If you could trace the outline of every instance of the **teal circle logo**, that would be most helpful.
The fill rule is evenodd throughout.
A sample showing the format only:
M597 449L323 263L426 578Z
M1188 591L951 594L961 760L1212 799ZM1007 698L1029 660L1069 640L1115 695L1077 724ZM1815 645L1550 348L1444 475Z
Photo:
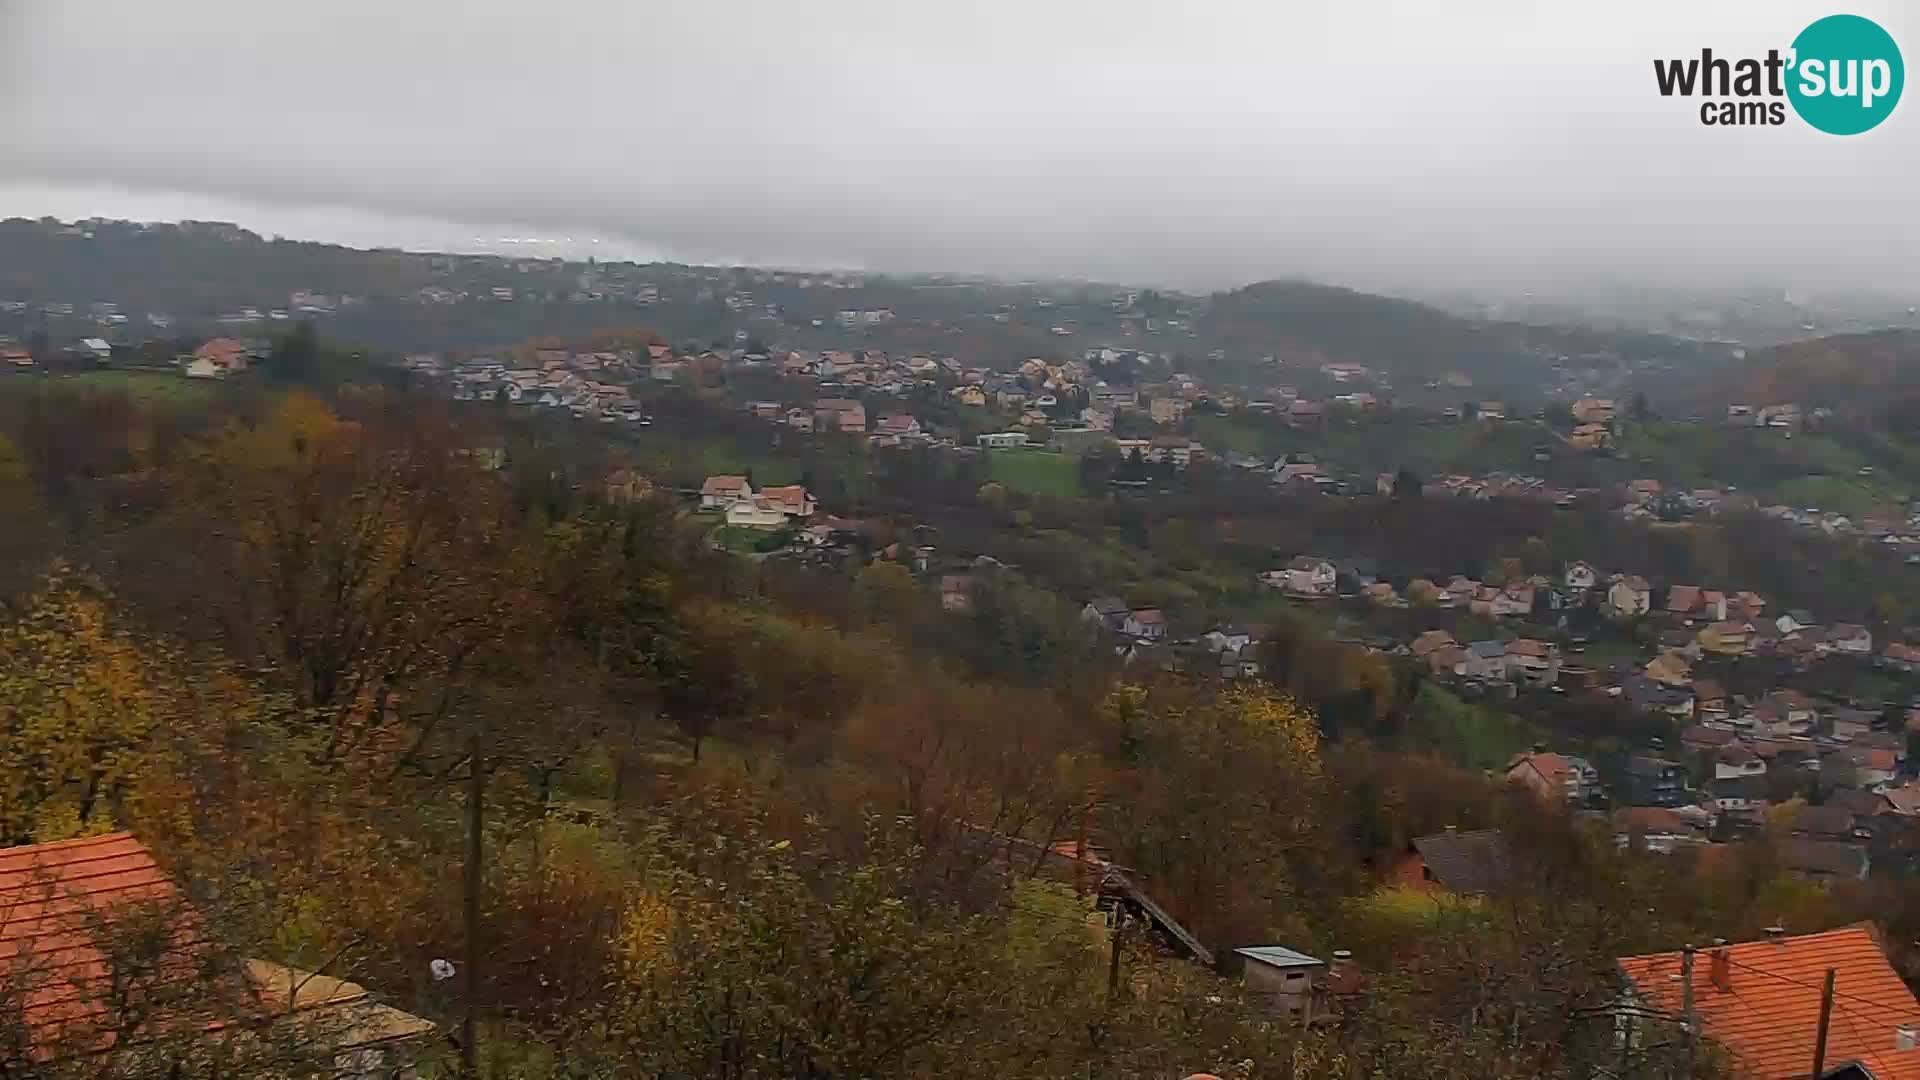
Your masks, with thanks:
M1857 15L1827 16L1809 25L1793 42L1793 59L1787 89L1792 106L1802 119L1818 130L1835 135L1858 135L1877 126L1890 115L1900 98L1904 82L1904 67L1895 39L1875 22Z

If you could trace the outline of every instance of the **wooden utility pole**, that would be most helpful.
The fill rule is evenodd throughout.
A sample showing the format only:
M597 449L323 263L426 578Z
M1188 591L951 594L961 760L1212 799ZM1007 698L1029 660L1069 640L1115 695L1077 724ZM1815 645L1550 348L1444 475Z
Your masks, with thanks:
M1696 1057L1696 1021L1694 1007L1693 975L1695 960L1695 948L1689 943L1682 948L1682 1009L1687 1075L1691 1078Z
M1836 969L1829 968L1825 976L1811 1076L1815 1080L1819 1080L1823 1074L1835 985Z

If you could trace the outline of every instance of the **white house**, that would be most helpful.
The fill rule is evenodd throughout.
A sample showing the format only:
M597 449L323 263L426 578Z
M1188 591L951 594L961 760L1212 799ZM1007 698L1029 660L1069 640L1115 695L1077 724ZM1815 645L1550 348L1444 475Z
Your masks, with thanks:
M984 448L994 449L999 448L1015 448L1024 447L1028 440L1026 433L1019 431L987 433L977 436L976 440L978 445Z
M702 487L700 506L701 510L726 510L739 503L751 503L755 495L745 476L729 475L715 475L707 477Z
M764 497L758 497L734 503L726 507L725 516L726 524L732 527L762 529L777 529L789 522L789 515Z
M1599 576L1594 567L1582 560L1566 564L1563 577L1564 587L1570 591L1585 591L1593 588L1598 584Z
M1130 611L1122 625L1122 632L1133 637L1151 640L1163 639L1168 631L1164 612L1157 608L1139 608Z
M189 360L184 369L184 373L188 378L221 379L226 377L228 369L209 358L196 356Z
M1615 579L1607 593L1607 609L1615 618L1630 618L1645 615L1650 610L1651 588L1645 580L1635 575L1624 575Z

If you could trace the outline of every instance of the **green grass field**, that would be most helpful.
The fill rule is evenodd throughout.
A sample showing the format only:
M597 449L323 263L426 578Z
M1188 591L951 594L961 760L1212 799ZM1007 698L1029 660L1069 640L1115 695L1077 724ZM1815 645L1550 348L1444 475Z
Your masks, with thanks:
M213 380L189 379L181 375L151 371L103 370L66 375L17 376L0 379L0 391L28 392L36 388L93 389L104 391L123 391L140 404L191 405L204 402L222 391L221 384Z
M1081 494L1077 459L1066 455L1036 450L988 450L989 477L1011 490L1028 494L1073 497Z

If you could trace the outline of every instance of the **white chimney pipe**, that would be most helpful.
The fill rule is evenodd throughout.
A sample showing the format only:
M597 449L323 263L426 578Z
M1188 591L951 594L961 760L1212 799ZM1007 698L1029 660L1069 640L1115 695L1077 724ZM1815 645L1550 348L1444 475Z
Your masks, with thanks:
M1920 1048L1920 1028L1913 1025L1903 1025L1896 1028L1896 1049L1900 1051L1910 1051Z

